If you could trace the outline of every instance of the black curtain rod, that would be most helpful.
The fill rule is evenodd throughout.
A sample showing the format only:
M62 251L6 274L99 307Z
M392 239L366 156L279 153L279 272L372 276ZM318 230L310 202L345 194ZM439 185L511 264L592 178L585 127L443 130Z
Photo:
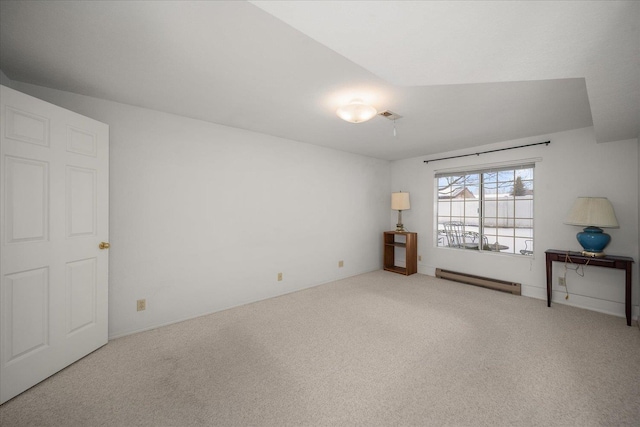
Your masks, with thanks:
M430 162L444 160L464 157L471 156L479 156L480 154L484 154L515 149L522 148L544 144L548 146L550 144L550 140L545 142L541 142L512 147L497 149L480 152L468 154L454 156L448 157L429 160L424 160L424 163L428 163Z

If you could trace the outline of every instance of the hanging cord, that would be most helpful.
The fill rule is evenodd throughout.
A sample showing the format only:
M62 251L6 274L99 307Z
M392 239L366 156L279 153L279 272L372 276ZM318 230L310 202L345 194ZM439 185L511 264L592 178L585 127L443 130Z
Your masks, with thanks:
M568 300L569 298L568 288L566 279L566 275L569 268L567 264L574 264L570 257L568 251L565 255L564 270L563 277L565 288L566 294L565 299ZM584 277L585 273L584 272L584 268L589 264L590 260L589 258L586 263L582 264L576 265L570 268L573 271L581 277Z

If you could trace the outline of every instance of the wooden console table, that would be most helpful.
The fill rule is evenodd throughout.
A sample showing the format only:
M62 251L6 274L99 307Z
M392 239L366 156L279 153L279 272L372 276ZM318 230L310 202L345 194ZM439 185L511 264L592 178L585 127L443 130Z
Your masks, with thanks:
M626 274L625 291L625 310L627 325L631 327L631 303L632 281L632 269L633 258L620 256L606 256L601 258L584 256L579 252L574 252L551 249L546 251L546 270L547 292L547 305L549 308L551 304L552 284L552 262L566 262L574 264L586 265L619 269L625 270Z

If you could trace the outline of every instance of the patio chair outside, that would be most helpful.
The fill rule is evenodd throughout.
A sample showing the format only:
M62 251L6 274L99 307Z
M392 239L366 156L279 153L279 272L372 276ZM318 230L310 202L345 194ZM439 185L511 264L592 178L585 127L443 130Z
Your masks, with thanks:
M464 223L456 221L452 222L447 222L443 223L444 229L444 233L447 239L447 246L451 247L478 250L480 243L479 239L480 235L476 232L464 232Z
M520 250L520 253L523 255L533 255L533 240L525 240L525 249Z

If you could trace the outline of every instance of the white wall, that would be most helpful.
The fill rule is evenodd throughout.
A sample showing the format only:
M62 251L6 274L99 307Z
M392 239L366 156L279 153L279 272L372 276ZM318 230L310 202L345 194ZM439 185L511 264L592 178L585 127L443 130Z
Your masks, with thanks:
M109 336L115 337L309 287L337 279L378 269L382 267L381 234L388 226L390 179L389 162L342 152L150 110L15 82L14 88L110 125L110 225ZM136 313L136 299L147 299L147 311ZM284 281L276 281L278 271L284 274ZM338 268L338 260L344 260L344 268Z
M639 199L638 152L638 140L633 140L596 144L593 127L505 142L484 146L481 151L551 140L551 144L436 162L424 163L428 156L391 162L391 191L403 190L411 192L411 209L403 212L404 223L410 230L419 232L420 273L433 274L437 267L506 280L520 282L523 286L523 295L546 299L545 249L581 250L575 236L580 228L563 224L564 217L577 196L605 196L612 202L620 225L620 229L607 229L613 240L606 249L607 253L634 257L633 271L634 282L633 291L634 314L637 318L639 295L638 279L639 229L638 206ZM436 248L434 238L434 171L453 168L538 158L543 159L535 164L535 258L512 255L463 251L447 248ZM565 294L554 284L553 301L579 306L624 317L624 271L587 266L584 278L569 271L567 281L570 298L565 300ZM470 152L446 152L430 158L445 157ZM554 264L554 281L563 269L562 264ZM395 223L395 216L391 215L390 225Z
M403 211L403 221L409 230L419 232L419 272L432 275L437 267L521 282L524 295L546 299L544 250L549 248L579 250L575 235L580 229L562 224L564 217L575 197L582 195L606 195L614 205L621 228L608 230L613 238L606 252L634 257L634 317L638 314L639 288L638 262L639 258L640 155L637 139L597 145L591 128L498 143L482 147L491 149L551 140L552 144L425 164L424 157L387 162L154 111L25 84L12 82L14 88L109 124L111 133L110 337L118 336L381 268L380 232L395 228L397 214L389 209L390 191L411 191L411 210ZM543 159L536 164L535 258L437 248L434 244L434 170L536 158ZM555 286L554 301L624 316L624 272L587 266L584 279L569 271L567 278L570 300ZM147 298L147 311L135 312L135 299ZM562 266L554 263L554 277L559 276ZM466 153L462 151L442 153L442 157ZM285 274L282 282L275 281L278 271ZM337 260L345 260L345 268L338 269Z
M8 87L12 87L12 83L10 79L0 70L0 84L1 84Z

